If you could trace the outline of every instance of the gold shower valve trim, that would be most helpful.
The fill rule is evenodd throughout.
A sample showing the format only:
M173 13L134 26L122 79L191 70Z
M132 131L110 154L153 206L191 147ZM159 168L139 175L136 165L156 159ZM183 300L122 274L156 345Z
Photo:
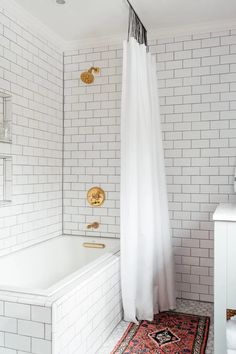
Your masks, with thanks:
M87 200L90 205L94 207L98 207L102 205L104 203L105 199L105 193L103 189L99 187L93 187L88 191L87 196Z

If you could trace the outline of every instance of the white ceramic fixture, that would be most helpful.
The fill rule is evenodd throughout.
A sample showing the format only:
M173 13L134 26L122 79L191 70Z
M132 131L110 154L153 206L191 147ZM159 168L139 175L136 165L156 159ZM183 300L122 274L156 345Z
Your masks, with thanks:
M231 309L236 310L236 277L235 273L236 267L236 204L220 204L217 208L213 216L215 229L214 239L215 243L215 251L214 258L215 256L214 277L214 317L215 321L214 328L214 354L223 354L227 353L226 330L226 313L227 309Z

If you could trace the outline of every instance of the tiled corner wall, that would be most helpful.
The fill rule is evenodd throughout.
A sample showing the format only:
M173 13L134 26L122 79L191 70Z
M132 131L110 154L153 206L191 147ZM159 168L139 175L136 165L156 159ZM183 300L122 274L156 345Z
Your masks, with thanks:
M24 353L31 354L35 353L40 354L51 354L52 328L52 316L50 307L46 307L6 301L0 301L0 354L19 354Z
M47 238L59 235L62 231L62 133L63 61L62 52L42 36L32 32L20 21L14 18L2 8L0 2L0 91L4 91L13 95L13 142L11 148L5 144L0 144L0 153L13 153L13 200L10 206L0 206L0 253L10 251Z
M153 41L150 49L157 59L159 89L169 197L169 205L176 264L178 297L207 301L212 300L213 268L213 232L212 213L219 202L230 202L236 200L233 190L233 177L236 160L236 33L233 29L225 31L182 36ZM65 160L64 209L65 233L94 235L86 230L86 225L92 221L101 221L101 231L98 235L114 237L119 236L119 130L122 54L121 46L108 46L101 48L83 49L65 53ZM86 191L93 185L100 185L107 193L107 201L102 208L90 208L86 203ZM92 86L87 86L80 82L80 73L91 66L99 66L102 70Z

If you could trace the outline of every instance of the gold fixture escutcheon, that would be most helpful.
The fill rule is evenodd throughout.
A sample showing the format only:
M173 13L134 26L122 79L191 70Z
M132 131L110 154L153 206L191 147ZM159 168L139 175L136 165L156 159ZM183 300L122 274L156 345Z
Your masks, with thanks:
M105 199L105 193L103 189L99 187L93 187L88 191L87 196L87 200L90 205L94 207L96 207L100 206L104 203Z

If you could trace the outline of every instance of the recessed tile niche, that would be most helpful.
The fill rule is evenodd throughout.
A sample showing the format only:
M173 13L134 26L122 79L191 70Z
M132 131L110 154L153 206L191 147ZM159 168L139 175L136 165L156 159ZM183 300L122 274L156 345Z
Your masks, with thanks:
M10 203L12 198L12 157L10 156L6 156L0 155L0 205Z
M0 93L0 141L2 142L6 142L10 143L12 138L11 130L12 118L12 96L8 94L1 92Z

